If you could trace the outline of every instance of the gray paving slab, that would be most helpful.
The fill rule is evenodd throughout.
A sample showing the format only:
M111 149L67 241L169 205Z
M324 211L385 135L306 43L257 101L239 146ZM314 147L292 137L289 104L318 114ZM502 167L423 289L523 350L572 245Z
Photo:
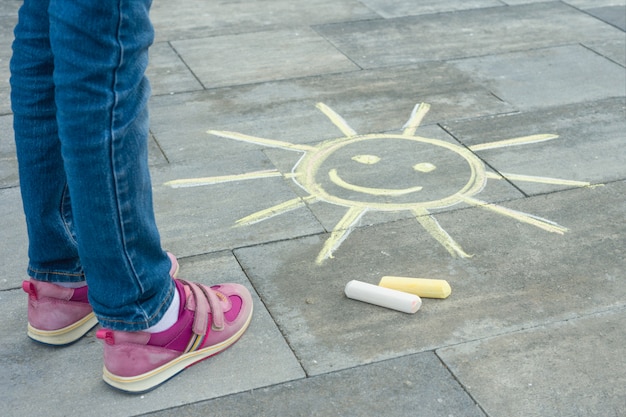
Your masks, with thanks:
M157 220L164 246L180 256L186 256L212 252L276 240L290 239L299 236L323 232L323 228L307 208L288 211L278 218L268 213L269 218L253 227L237 227L237 221L257 212L266 210L297 197L283 176L265 177L241 180L229 179L212 183L201 178L232 176L273 169L269 161L258 151L237 154L208 162L190 164L166 165L153 169L153 194ZM167 185L171 181L179 182L172 185Z
M584 9L588 9L601 7L620 6L626 6L624 0L565 0L563 2L579 8Z
M262 389L191 405L149 414L152 417L180 414L189 417L211 415L240 417L251 416L265 417L284 416L360 416L364 417L377 416L400 417L410 416L425 417L448 417L452 416L477 417L485 415L456 381L452 377L434 354L430 352L377 363L370 366L360 367Z
M0 188L16 187L19 183L18 176L17 157L16 159L14 136L12 127L13 121L12 115L7 115L5 116L0 116L0 130L2 134L0 137Z
M158 42L153 45L150 50L150 64L147 71L147 75L150 81L153 95L171 94L189 91L201 90L203 85L196 79L168 42Z
M502 2L498 0L473 0L469 1L457 0L429 0L417 2L409 0L363 0L362 2L383 17L388 18L445 12L490 7L503 6Z
M593 416L620 417L626 412L626 364L624 360L626 340L623 325L626 315L626 309L617 309L497 337L437 350L438 354L458 380L471 392L473 397L489 416L498 417L520 416L533 417Z
M221 354L185 371L154 391L137 396L124 394L109 388L101 380L102 348L93 331L74 345L64 348L52 348L30 341L26 336L26 298L21 289L0 292L4 320L0 324L0 348L3 353L0 358L0 390L5 408L14 416L29 416L45 410L48 416L86 415L95 416L129 416L183 405L239 392L268 386L304 377L304 372L258 297L254 294L255 312L249 329L239 342ZM181 276L204 283L235 282L250 286L231 253L221 253L208 256L181 260Z
M528 4L545 2L545 0L501 0L504 4L512 6ZM568 2L563 2L566 3Z
M453 62L457 67L485 83L498 97L520 109L526 109L589 101L605 98L623 96L626 91L626 79L623 67L579 45L574 45L482 57L460 60Z
M163 164L167 163L167 159L164 154L154 136L151 131L149 132L148 139L148 162L150 166Z
M622 66L626 67L626 40L623 39L621 40L598 42L591 42L584 45L604 57L611 60L616 63Z
M0 16L10 15L11 16L15 16L22 2L23 1L17 0L5 0L7 1L3 1L0 5Z
M586 11L597 18L606 22L626 32L626 5L622 5L620 6L612 6L600 7L588 9Z
M494 97L490 91L453 66L443 63L424 63L384 70L370 70L218 89L198 93L169 95L152 98L151 106L151 129L169 161L176 162L229 154L262 148L256 145L206 135L208 129L239 132L248 135L301 144L336 138L342 133L326 116L315 107L318 102L324 102L349 123L352 129L362 134L399 130L408 120L415 105L420 102L427 102L432 106L422 122L425 126L441 120L459 119L510 112L516 109Z
M199 3L195 0L182 0L177 2L175 7L165 0L156 0L153 5L151 15L156 32L157 40L175 40L197 38L226 34L253 32L279 27L308 26L314 24L380 18L374 12L356 0L337 1L329 0L309 0L305 2L295 2L288 0L275 0L271 2L256 0L241 2Z
M0 189L0 218L3 219L2 226L2 232L0 240L0 254L2 261L3 273L0 279L0 291L11 289L20 288L22 280L26 277L28 242L20 192L18 187L11 187L13 188Z
M592 8L612 6L624 6L624 0L562 0L561 2L570 6L584 10ZM547 0L502 0L502 2L508 5L518 5L536 3L544 2Z
M509 139L541 134L554 134L557 138L541 142L532 142L483 150L477 149L476 153L495 171L500 173L527 195L552 192L565 189L579 187L584 183L601 184L626 178L626 154L623 149L626 126L626 102L622 97L543 109L537 111L482 118L445 124L446 129L458 140L470 148Z
M366 68L398 65L424 61L456 59L506 53L588 41L596 41L623 38L623 32L585 13L558 2L547 2L509 7L499 7L375 21L366 21L316 26L316 30L323 35L342 52L360 66Z
M177 41L171 43L190 69L206 88L212 88L235 84L244 84L323 74L358 70L359 68L314 31L307 27L286 29Z
M331 258L318 265L315 260L329 236L314 236L235 250L235 254L309 374L314 375L501 334L622 306L626 290L619 279L625 266L621 252L624 245L625 206L623 197L626 183L616 182L595 189L585 188L507 202L499 205L526 215L512 219L503 212L479 207L436 215L437 224L472 258L455 257L439 244L431 223L428 233L415 219L353 229ZM385 275L447 279L452 287L452 295L446 300L425 300L421 310L413 316L344 298L343 290L348 281L355 279L375 284ZM523 221L542 218L569 228L564 234L552 233Z
M17 15L13 5L18 2L4 2L0 7L0 74L3 74L0 78L0 115L11 113L9 94L10 90L9 81L9 64L12 53L11 47L13 40L13 29L17 21Z

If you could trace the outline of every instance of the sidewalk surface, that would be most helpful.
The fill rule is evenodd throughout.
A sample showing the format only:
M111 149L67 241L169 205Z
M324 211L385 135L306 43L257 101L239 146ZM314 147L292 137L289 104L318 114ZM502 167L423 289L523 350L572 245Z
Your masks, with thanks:
M626 2L622 0L342 0L154 1L152 13L156 34L149 71L152 84L150 152L156 212L164 247L179 256L182 277L207 283L242 282L255 293L255 314L250 329L232 349L187 370L151 393L132 397L112 390L101 380L102 348L93 331L69 348L55 349L33 343L26 336L26 297L20 288L27 260L27 243L19 192L8 87L10 48L19 0L0 0L0 260L0 397L4 416L228 416L621 417L626 415L626 151ZM353 279L375 284L385 275L446 279L453 290L448 299L426 299L413 316L344 297L344 284Z

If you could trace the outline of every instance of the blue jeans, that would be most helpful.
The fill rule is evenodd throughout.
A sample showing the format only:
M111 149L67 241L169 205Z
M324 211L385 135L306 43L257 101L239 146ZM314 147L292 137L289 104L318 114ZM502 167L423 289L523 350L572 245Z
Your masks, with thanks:
M148 49L155 35L148 16L151 0L25 0L20 10L11 60L11 95L21 191L29 239L29 275L36 279L51 282L76 282L87 279L90 302L101 324L109 329L131 331L145 329L159 320L171 302L176 288L168 274L171 264L161 245L153 210L151 184L147 157L149 84L144 74L148 60Z

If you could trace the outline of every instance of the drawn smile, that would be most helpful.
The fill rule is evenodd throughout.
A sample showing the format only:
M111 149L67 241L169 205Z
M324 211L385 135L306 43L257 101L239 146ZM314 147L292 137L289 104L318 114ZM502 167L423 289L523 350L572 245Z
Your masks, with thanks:
M330 169L329 174L330 180L335 184L346 189L377 196L401 196L421 191L424 188L420 186L402 189L385 189L366 187L351 184L343 180L338 174L336 169Z

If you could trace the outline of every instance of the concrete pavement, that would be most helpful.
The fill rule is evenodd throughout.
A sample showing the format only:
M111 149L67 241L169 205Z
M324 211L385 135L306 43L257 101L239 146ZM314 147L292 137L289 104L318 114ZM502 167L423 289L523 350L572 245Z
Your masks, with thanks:
M445 0L341 0L212 2L155 0L152 13L157 38L151 53L151 163L156 214L165 247L179 256L183 278L209 283L237 281L253 290L256 310L250 329L232 349L187 370L153 392L138 396L119 394L101 382L102 350L94 332L68 348L54 349L32 343L26 336L26 299L21 289L27 254L8 98L8 59L19 0L0 0L0 214L3 220L0 254L5 272L0 279L0 395L5 415L96 416L363 416L486 417L626 416L626 284L624 280L626 237L626 3L622 0ZM352 278L375 284L385 275L447 279L453 292L446 300L426 299L414 316L347 299L342 289Z

